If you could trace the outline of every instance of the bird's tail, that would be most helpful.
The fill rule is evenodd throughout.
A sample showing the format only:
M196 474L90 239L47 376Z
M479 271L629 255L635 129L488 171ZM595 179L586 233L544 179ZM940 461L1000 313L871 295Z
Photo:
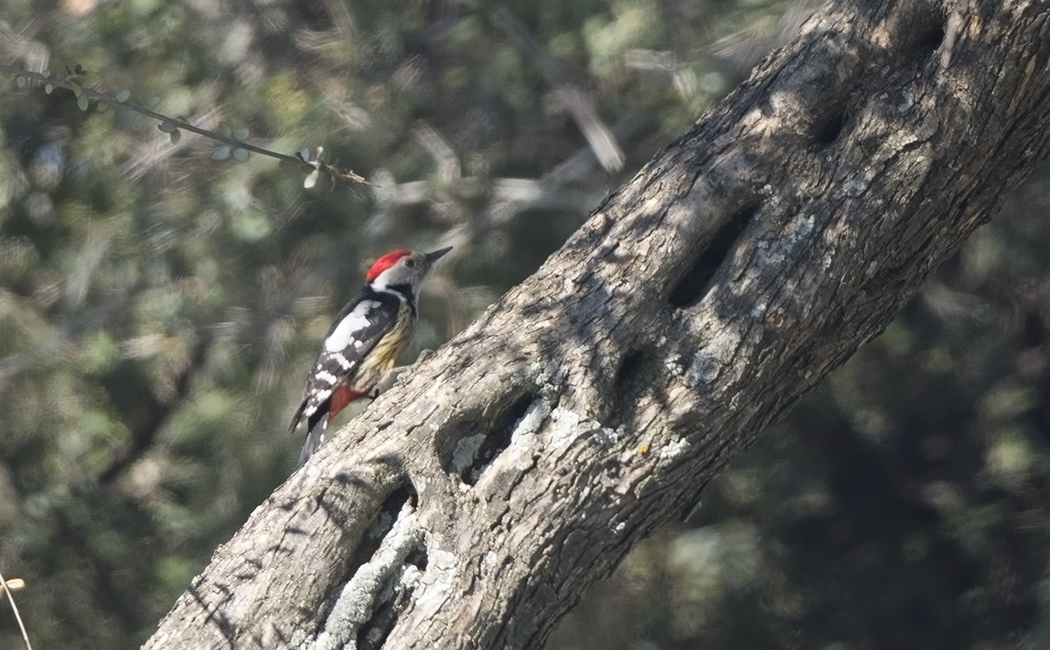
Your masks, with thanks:
M300 454L297 469L302 467L307 461L317 450L323 442L327 421L327 417L319 417L309 431Z

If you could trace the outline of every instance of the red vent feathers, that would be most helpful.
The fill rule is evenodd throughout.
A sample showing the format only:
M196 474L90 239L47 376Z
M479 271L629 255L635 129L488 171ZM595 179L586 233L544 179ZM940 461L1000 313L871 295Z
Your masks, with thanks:
M411 251L402 249L390 252L381 257L373 264L366 277L366 282L371 282L377 278L380 274L394 265L404 256L411 254Z

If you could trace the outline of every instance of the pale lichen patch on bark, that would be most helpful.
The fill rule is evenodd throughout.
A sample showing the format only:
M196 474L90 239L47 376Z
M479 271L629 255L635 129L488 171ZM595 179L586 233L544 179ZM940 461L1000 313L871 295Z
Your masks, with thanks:
M730 364L741 343L741 335L734 329L726 327L713 337L694 355L686 374L686 381L691 388L697 388L703 385L709 384L717 379L724 367Z
M581 434L580 425L581 418L577 413L560 407L552 410L550 417L553 425L548 438L548 447L553 451L565 449Z
M625 432L622 426L615 429L601 426L597 426L590 431L593 439L600 445L607 448L611 447L617 443Z
M485 434L478 434L464 437L457 442L453 451L449 468L453 473L460 474L466 470L474 461L485 439Z
M685 438L676 438L660 449L659 456L661 460L674 460L683 454L689 448L690 444Z
M906 115L915 105L915 99L912 89L906 88L902 91L900 100L895 109L899 115Z
M446 603L456 578L459 565L455 554L438 548L432 542L428 547L428 560L427 569L414 596L413 607L417 616L421 615L427 618L437 613Z
M341 590L331 610L313 647L317 650L334 650L338 648L356 648L356 639L360 627L368 622L377 604L386 590L411 586L408 580L417 577L416 573L406 572L406 559L412 551L422 547L424 532L418 521L413 507L406 504L373 557L359 568Z
M543 423L552 411L550 402L543 397L534 401L528 408L526 412L516 425L511 435L511 445L521 445L524 441L529 440L539 431Z

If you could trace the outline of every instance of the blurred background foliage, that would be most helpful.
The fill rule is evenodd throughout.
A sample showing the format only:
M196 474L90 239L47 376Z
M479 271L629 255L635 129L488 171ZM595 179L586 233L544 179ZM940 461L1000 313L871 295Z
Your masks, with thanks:
M485 1L259 0L217 4L195 0L7 0L0 16L0 61L37 71L81 64L99 89L161 99L157 109L214 129L221 120L252 132L251 141L286 153L324 144L327 161L367 176L370 186L327 181L306 192L302 175L259 155L242 164L211 160L216 144L187 133L177 145L135 112L79 111L71 93L0 80L0 570L29 584L16 596L35 642L42 648L135 648L215 550L292 470L301 440L285 432L306 372L334 312L357 288L368 261L390 248L456 246L424 295L424 323L409 358L461 330L502 292L528 275L582 222L589 210L726 93L770 47L795 31L808 5L774 0L540 0L511 7ZM646 541L563 622L549 646L554 649L817 648L825 650L1050 648L1047 485L1050 436L1050 169L1042 168L927 286L882 337L865 347L714 484L689 520ZM20 647L15 619L0 605L0 648Z

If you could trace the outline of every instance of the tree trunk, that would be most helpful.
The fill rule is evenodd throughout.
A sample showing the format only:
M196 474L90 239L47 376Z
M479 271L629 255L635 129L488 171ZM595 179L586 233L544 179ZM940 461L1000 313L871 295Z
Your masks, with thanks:
M609 574L634 543L658 526L688 515L708 481L811 387L887 324L933 268L951 254L1050 150L1050 10L1045 0L845 2L819 10L794 41L759 65L752 78L601 205L581 229L535 273L331 439L315 459L270 496L178 601L145 647L283 647L315 643L319 648L537 648L590 584Z

